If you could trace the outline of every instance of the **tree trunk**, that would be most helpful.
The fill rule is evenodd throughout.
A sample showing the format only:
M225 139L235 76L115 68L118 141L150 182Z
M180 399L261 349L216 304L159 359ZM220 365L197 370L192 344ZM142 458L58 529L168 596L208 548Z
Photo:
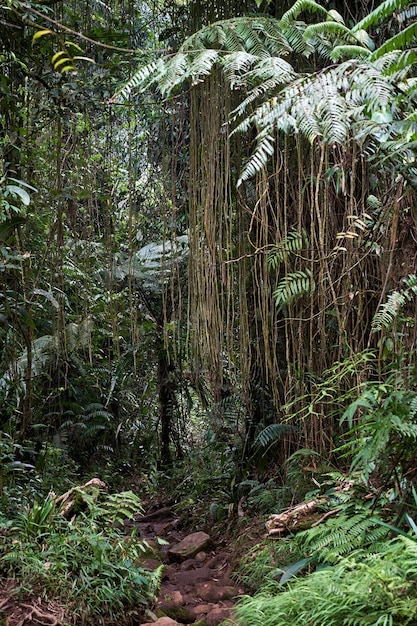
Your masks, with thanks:
M176 403L176 385L174 377L175 369L174 364L170 361L168 352L164 341L163 326L158 324L156 338L156 350L158 363L157 374L159 393L160 415L160 460L162 466L171 464L172 460L171 449L172 429L173 415Z

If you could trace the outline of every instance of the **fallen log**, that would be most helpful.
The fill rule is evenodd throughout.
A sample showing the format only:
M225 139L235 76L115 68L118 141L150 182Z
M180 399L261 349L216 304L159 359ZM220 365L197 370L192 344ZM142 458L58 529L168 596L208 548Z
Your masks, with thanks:
M308 516L315 512L321 502L317 499L313 499L296 505L287 509L283 512L279 514L272 514L266 523L266 527L269 536L278 535L291 532L299 525L301 520L303 520Z
M60 496L55 498L54 501L60 512L65 517L69 517L75 510L76 506L79 506L82 502L85 506L89 506L87 500L83 500L83 493L95 499L98 497L100 490L107 490L107 486L104 482L97 478L93 478L84 484L72 488Z
M278 536L292 532L305 526L306 521L310 516L311 522L310 526L317 526L331 516L339 513L339 509L332 509L326 512L326 503L328 506L328 498L325 496L317 496L319 497L298 504L288 508L280 514L272 514L266 523L267 532L269 537ZM336 487L333 494L349 491L353 485L353 481L346 480ZM325 506L324 511L319 512L319 508Z

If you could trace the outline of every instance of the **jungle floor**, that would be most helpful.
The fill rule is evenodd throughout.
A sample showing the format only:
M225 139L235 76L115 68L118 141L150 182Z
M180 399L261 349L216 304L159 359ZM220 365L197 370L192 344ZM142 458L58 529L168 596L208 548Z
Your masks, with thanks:
M183 520L179 521L171 507L161 507L139 518L134 523L138 530L139 537L147 542L153 550L145 560L145 567L152 570L164 563L162 582L156 604L144 614L135 611L126 622L132 626L151 624L155 626L172 626L187 624L198 626L216 626L228 619L228 624L234 624L233 609L236 598L246 592L231 576L241 556L255 541L255 537L249 537L246 528L240 533L232 533L227 540L219 531L209 534L201 530L193 531ZM54 603L45 603L41 598L14 592L15 588L12 581L6 581L0 588L0 624L6 626L63 626L72 622L64 607ZM87 626L98 626L94 623Z

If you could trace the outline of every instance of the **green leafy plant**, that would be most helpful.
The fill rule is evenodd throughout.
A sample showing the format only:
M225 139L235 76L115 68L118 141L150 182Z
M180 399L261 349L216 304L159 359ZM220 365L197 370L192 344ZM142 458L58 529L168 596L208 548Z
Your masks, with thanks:
M42 503L37 503L20 514L9 526L1 545L3 575L13 575L26 591L33 592L40 590L45 599L61 599L70 611L74 611L83 624L97 623L100 619L122 620L133 611L139 611L152 602L160 581L161 569L153 573L146 570L141 563L148 548L146 544L136 539L134 529L129 534L123 524L125 518L130 518L142 511L138 498L130 492L111 495L100 501L83 493L83 498L89 507L85 513L81 512L70 521L66 520L56 508L53 498L49 497Z
M346 436L349 441L338 449L352 458L352 470L360 470L364 480L368 482L370 475L376 470L390 483L394 478L404 480L407 475L413 477L414 459L414 449L417 438L417 398L415 392L403 388L393 376L388 382L367 383L357 400L351 403L342 415L341 422L346 422L350 428ZM360 416L355 424L354 418L358 412Z
M379 553L375 554L359 551L348 557L341 559L335 567L326 567L288 584L288 588L283 592L278 582L271 581L264 585L260 592L252 598L246 597L238 603L236 610L239 624L255 626L294 626L308 623L314 626L325 624L332 624L336 626L363 626L373 624L390 626L415 623L417 615L417 544L408 538L400 537L383 544Z
M307 269L289 273L282 278L273 294L276 306L280 309L302 295L309 294L315 290L315 282L311 272L308 268Z
M413 274L404 279L405 288L400 291L396 290L389 294L386 302L382 304L372 320L372 328L373 332L381 331L383 329L390 329L395 319L398 318L403 310L406 303L414 300L417 293L417 276Z

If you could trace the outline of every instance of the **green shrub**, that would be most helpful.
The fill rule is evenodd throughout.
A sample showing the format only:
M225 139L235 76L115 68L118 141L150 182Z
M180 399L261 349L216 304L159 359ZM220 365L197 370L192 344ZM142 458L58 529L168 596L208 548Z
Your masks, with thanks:
M291 581L285 587L270 579L256 596L243 598L236 607L238 623L244 626L346 626L393 626L417 623L417 543L411 539L400 536L386 543L377 554L371 554L361 550L341 559L337 565L325 567L305 577Z
M153 601L161 572L150 573L141 564L147 545L136 538L134 531L127 534L120 522L125 518L133 516L141 511L139 500L130 491L107 497L104 502L98 503L89 497L87 512L80 513L69 522L56 510L53 499L48 498L41 504L37 503L20 514L2 538L1 550L3 575L14 576L21 588L30 593L42 594L45 600L61 601L84 624L98 623L100 618L116 620L121 624L125 615L131 610L146 606Z

